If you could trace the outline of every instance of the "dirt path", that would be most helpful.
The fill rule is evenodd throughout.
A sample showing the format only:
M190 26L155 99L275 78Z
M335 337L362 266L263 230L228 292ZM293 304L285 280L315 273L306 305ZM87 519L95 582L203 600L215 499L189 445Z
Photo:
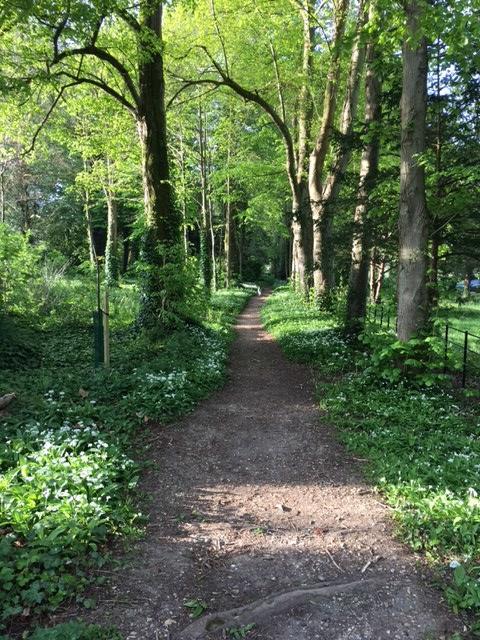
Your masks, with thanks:
M458 625L442 604L440 594L428 585L428 577L416 570L414 557L393 539L387 508L379 503L363 480L357 464L337 442L331 430L320 424L307 369L285 361L277 344L261 328L259 312L264 297L253 298L238 321L238 338L233 347L229 384L181 422L158 432L152 454L154 465L143 486L152 499L148 536L131 550L127 566L116 574L91 617L96 622L117 624L129 640L189 639L230 637L220 627L257 623L253 632L246 637L267 640L366 640L445 638ZM209 605L205 617L192 624L183 602L196 597Z

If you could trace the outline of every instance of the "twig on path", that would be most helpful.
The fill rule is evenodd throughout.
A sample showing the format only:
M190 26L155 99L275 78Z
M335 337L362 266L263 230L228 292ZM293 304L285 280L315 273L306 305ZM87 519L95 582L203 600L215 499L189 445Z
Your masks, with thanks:
M340 572L345 573L345 570L337 563L327 548L326 551L326 552L331 561L334 565Z
M378 555L377 555L366 563L361 570L362 575L371 565L376 564L381 558L382 560L382 556Z

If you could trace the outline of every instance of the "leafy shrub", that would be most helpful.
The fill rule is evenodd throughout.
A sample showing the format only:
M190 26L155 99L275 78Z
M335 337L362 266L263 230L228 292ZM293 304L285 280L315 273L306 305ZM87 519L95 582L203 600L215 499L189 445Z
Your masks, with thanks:
M365 373L374 378L395 384L401 381L405 383L421 386L430 387L441 382L445 379L443 372L445 362L444 357L444 342L439 338L434 336L425 338L414 338L406 342L397 341L389 334L374 334L364 333L361 338L362 343L370 350L369 363Z
M33 295L32 286L36 273L39 257L39 249L32 247L27 237L13 231L5 224L0 223L0 315L9 313L30 315L35 312L35 300Z

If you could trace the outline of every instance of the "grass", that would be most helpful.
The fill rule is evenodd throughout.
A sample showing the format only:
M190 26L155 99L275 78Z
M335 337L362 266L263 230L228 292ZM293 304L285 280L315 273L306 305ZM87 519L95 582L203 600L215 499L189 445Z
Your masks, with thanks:
M399 534L416 552L422 553L437 570L443 581L449 602L455 610L468 609L480 615L480 437L480 423L475 406L467 405L462 397L445 387L422 387L417 380L390 382L379 378L372 364L372 354L368 347L352 345L344 339L333 316L316 311L287 289L276 292L266 303L263 316L266 328L277 338L288 357L311 364L315 371L319 401L349 449L369 460L367 472L394 510ZM480 631L480 625L474 626L471 632Z
M17 398L0 420L0 628L9 631L18 619L35 621L41 613L54 610L68 598L89 607L95 604L83 594L91 579L91 568L108 562L108 545L113 537L137 534L145 523L136 503L135 489L140 471L132 451L142 433L147 434L152 423L163 424L191 410L199 400L223 383L233 321L250 295L242 290L222 291L212 296L203 323L183 326L167 336L153 340L135 330L136 292L132 285L114 291L111 300L111 370L93 369L93 337L90 325L91 295L80 296L86 281L76 278L56 282L55 297L63 313L43 314L35 325L19 317L2 317L0 395L15 391ZM115 638L78 625L54 630L37 630L28 640Z

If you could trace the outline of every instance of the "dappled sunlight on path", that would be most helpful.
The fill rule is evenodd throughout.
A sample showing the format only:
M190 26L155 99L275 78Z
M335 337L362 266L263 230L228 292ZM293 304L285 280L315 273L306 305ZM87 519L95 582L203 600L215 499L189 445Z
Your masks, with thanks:
M117 573L107 591L100 592L98 608L91 614L91 620L117 623L129 640L224 638L223 627L256 623L248 638L267 640L343 640L424 639L427 635L438 640L458 624L442 605L440 594L428 586L428 577L416 568L415 558L392 537L389 512L363 479L358 462L341 448L331 428L321 424L307 368L286 361L274 340L262 328L258 312L265 296L254 297L237 323L238 337L233 347L229 383L182 422L153 433L151 455L153 465L145 479L143 487L150 500L150 518L146 538L135 545L128 558L128 566ZM184 601L194 599L206 604L205 622L191 624Z

